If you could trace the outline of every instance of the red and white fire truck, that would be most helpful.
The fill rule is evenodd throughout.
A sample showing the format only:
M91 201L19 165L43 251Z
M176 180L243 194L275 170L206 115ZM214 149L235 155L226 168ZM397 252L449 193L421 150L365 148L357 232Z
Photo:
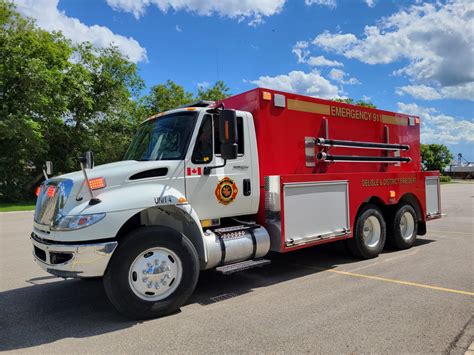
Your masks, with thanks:
M325 243L344 240L353 254L361 258L375 258L389 241L397 249L410 248L418 235L426 234L426 222L441 216L438 172L423 172L420 163L420 121L418 117L259 88L216 102L199 102L152 116L142 124L122 161L94 167L91 155L81 161L81 171L50 178L42 184L38 196L31 239L35 261L49 273L66 278L102 277L107 295L114 306L125 315L134 318L147 318L169 314L185 303L195 288L200 270L214 269L225 274L267 264L271 261L263 258L270 252L284 253Z

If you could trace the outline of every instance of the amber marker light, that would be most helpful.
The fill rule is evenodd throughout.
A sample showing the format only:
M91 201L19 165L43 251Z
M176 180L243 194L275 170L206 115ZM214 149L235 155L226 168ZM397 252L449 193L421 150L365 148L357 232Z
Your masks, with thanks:
M267 101L271 100L271 96L272 96L270 92L264 91L263 92L263 100L267 100Z
M53 197L55 192L55 186L49 186L47 190L47 196L49 197Z
M229 138L229 125L228 121L226 121L224 122L225 128L224 126L225 130L225 138L228 142Z
M41 187L39 186L38 186L35 191L35 195L38 197L41 191Z
M183 197L180 197L178 200L179 203L187 203L187 199Z
M396 196L396 191L392 190L390 190L389 195L391 199L395 198Z
M98 178L89 179L89 185L92 191L93 190L100 189L106 187L106 182L104 178L102 177L96 177Z

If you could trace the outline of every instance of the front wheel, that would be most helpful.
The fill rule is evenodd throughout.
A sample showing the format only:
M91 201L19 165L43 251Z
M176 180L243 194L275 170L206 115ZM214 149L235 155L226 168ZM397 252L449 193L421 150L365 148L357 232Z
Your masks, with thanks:
M368 259L373 258L379 255L383 249L386 237L386 225L382 214L379 208L374 205L366 205L359 214L356 220L354 228L354 234L353 238L347 240L347 244L352 254L357 257L364 259Z
M199 274L199 261L197 253L191 242L182 234L170 228L164 227L143 227L132 232L128 235L115 252L104 277L104 288L109 299L118 311L130 318L139 319L152 318L167 315L177 310L191 295L196 285Z

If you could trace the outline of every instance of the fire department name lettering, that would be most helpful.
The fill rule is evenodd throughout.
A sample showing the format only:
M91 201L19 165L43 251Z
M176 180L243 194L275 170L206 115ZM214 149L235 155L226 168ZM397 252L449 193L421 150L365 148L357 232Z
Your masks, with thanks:
M406 178L396 178L374 179L363 179L362 178L361 183L363 187L376 187L380 186L399 185L415 184L416 182L416 178L412 177L408 177Z
M343 107L331 106L331 115L340 117L356 119L361 120L378 122L382 121L382 115L380 114L368 112L356 109Z

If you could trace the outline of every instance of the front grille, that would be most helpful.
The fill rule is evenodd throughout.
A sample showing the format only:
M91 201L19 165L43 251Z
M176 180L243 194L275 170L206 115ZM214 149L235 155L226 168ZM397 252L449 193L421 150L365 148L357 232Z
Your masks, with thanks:
M35 246L34 245L34 250L36 257L43 261L44 262L46 262L46 252L43 250Z
M40 193L37 200L35 214L34 218L37 223L48 226L56 219L63 207L72 189L73 183L71 179L55 179L46 181L41 187ZM52 196L48 196L48 190L50 187L54 187L54 193Z

